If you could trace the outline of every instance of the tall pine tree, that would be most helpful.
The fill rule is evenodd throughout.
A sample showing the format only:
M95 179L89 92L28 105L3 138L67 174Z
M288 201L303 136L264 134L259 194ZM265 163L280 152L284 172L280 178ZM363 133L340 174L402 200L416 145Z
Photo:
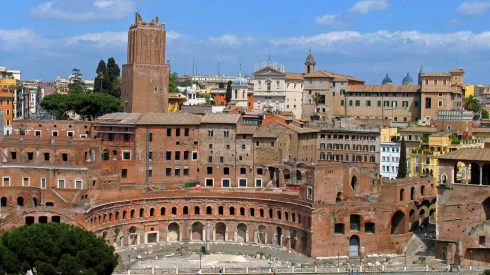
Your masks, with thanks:
M402 138L400 145L400 155L398 169L397 178L406 178L407 174L407 166L406 151L406 147L404 138Z
M97 75L94 81L94 91L99 92L105 93L109 94L118 98L120 97L120 69L113 57L108 59L107 64L102 60L100 60L96 71Z
M106 76L107 67L106 64L104 60L100 60L96 71L97 76L95 77L94 84L94 92L103 92L107 89L106 88L104 81Z
M231 101L232 95L232 81L230 81L232 80L228 81L226 88L226 92L225 96L227 104Z

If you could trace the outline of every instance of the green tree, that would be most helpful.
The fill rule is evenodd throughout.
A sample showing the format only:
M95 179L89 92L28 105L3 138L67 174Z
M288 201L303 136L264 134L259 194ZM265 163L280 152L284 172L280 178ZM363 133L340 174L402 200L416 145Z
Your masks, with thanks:
M319 104L321 100L321 96L320 93L316 92L315 92L312 97L312 101L313 100L315 104Z
M106 84L108 91L107 93L117 98L121 97L120 96L120 69L118 65L116 63L114 58L111 56L108 60L107 65L106 79L104 80Z
M84 92L86 91L84 82L83 82L82 78L82 74L80 70L76 68L75 67L72 71L72 74L70 78L70 83L68 87L69 87L69 93L75 93Z
M400 145L400 155L398 169L397 178L405 178L407 175L407 166L406 151L406 147L404 138L402 138Z
M485 109L482 108L480 111L481 115L481 118L484 119L489 119L490 117L489 112Z
M67 99L69 95L55 94L51 94L53 95L48 95L44 97L41 103L41 107L45 110L47 111L57 119L60 120L65 120L69 118L68 113L71 109L71 106ZM72 94L71 92L70 95Z
M47 224L37 224L20 227L3 235L0 240L0 274L25 274L30 270L35 274L110 274L112 273L117 264L117 258L113 248L107 245L103 239L99 238L93 233L87 231L81 228L66 224L51 223Z
M171 73L169 77L169 93L177 93L180 91L177 88L177 73Z
M476 113L480 111L481 107L479 100L472 95L464 99L464 109L470 111L474 112Z
M226 98L226 102L229 103L231 101L232 95L232 82L231 80L227 82L225 98Z
M106 88L104 81L105 80L107 68L106 64L104 60L100 60L98 64L96 72L96 76L94 80L94 92L104 92Z

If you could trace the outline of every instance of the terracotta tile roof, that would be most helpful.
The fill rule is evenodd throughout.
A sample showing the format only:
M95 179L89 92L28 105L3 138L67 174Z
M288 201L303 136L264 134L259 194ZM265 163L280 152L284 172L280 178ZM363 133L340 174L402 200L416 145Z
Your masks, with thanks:
M139 125L199 125L202 119L197 115L190 113L186 113L180 112L182 113L146 113L142 114L140 118L136 124Z
M390 84L387 84L383 85L349 85L348 88L348 92L399 92L414 93L419 91L420 90L420 86L416 85L400 85Z
M490 148L462 148L442 155L437 158L442 159L457 160L478 161L490 161Z
M254 133L253 137L256 138L275 138L278 136L277 134L272 132L268 129L263 127L259 127L255 133Z
M247 134L252 135L256 132L257 128L257 126L249 125L238 124L237 129L237 134Z
M364 81L358 78L351 76L339 74L323 70L319 70L312 73L304 75L305 78L313 77L311 78L319 77L332 78L336 81L351 81L364 82Z
M427 73L422 73L421 76L436 77L442 77L440 76L449 77L450 75L451 74L441 72L431 72Z
M414 127L409 127L403 128L397 131L402 132L413 132L430 133L435 133L439 130L438 129L434 127L429 127L418 126Z
M297 80L301 80L302 82L303 78L303 74L297 73L295 73L287 72L285 78L288 79Z
M320 77L335 78L335 75L333 73L326 71L315 71L309 74L307 74L303 77L307 78Z
M239 120L241 115L239 114L224 114L212 113L210 114L205 114L203 118L201 123L214 124L234 124L238 123Z
M118 112L116 113L112 113L104 115L96 119L96 122L106 124L134 124L137 122L141 115L140 113L132 113Z

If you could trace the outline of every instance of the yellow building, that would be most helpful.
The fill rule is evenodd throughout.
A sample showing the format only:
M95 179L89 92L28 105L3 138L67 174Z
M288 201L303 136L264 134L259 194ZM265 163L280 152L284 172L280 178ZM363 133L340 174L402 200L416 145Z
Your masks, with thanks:
M437 157L442 154L463 148L484 148L484 139L474 137L466 140L462 140L458 137L454 136L450 133L445 132L443 133L436 133L429 136L428 139L421 140L421 145L417 148L412 148L411 150L407 150L407 157L409 164L408 170L410 177L419 176L431 176L438 179L438 161Z
M0 109L3 114L3 121L0 122L3 124L4 133L2 134L8 135L12 133L12 124L15 117L16 111L16 98L17 80L13 78L0 78Z
M465 98L469 97L470 96L475 96L475 85L465 85Z
M396 128L382 128L381 131L380 135L381 139L381 143L388 143L393 142L394 139L397 139L398 135L398 129Z
M168 112L180 112L181 108L181 107L186 100L186 97L180 94L170 94L169 98L168 99Z

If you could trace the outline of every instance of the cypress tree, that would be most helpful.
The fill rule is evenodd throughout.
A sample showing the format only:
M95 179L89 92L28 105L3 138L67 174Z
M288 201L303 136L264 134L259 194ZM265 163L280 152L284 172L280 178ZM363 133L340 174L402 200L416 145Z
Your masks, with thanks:
M228 81L226 89L226 93L225 95L226 101L228 104L231 100L232 94L232 81L230 81L232 80Z
M96 74L97 74L94 80L94 92L104 92L105 90L104 82L106 74L107 69L106 64L104 60L100 60L97 67Z
M400 145L400 155L398 169L397 178L406 178L407 174L407 166L406 151L406 147L404 138L402 138Z

